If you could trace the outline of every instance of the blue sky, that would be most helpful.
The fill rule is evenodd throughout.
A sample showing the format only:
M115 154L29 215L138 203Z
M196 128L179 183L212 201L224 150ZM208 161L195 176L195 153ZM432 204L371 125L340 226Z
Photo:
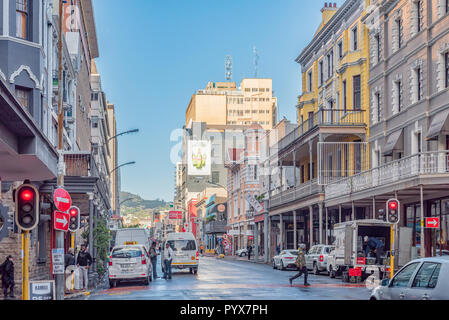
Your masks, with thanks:
M184 126L185 110L193 93L197 90L205 88L208 81L224 81L225 70L224 63L227 54L233 57L233 80L239 83L243 77L254 77L254 63L253 46L257 47L259 54L259 77L272 78L275 94L278 98L280 116L296 122L295 107L301 86L300 67L294 60L312 38L321 20L321 9L326 1L306 0L232 0L225 1L207 0L133 0L124 2L119 0L93 0L100 54L97 64L108 100L116 106L118 132L139 127L141 133L119 137L119 164L136 160L136 165L122 168L122 190L138 194L146 199L163 199L172 202L174 191L174 165L170 160L170 150L177 143L169 141L171 132ZM336 5L341 5L344 0L338 0Z

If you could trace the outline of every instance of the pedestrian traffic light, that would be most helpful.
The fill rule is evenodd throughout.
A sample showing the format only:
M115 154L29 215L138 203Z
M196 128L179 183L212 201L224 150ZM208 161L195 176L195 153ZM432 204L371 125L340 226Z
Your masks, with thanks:
M14 194L15 208L15 221L19 228L25 231L31 231L38 225L39 221L39 193L36 187L30 184L23 184L17 189Z
M400 220L400 204L398 200L396 199L392 199L388 200L386 209L387 211L387 222L391 223L392 224L397 224Z
M69 210L69 230L72 232L76 232L80 227L80 209L76 207L71 207Z

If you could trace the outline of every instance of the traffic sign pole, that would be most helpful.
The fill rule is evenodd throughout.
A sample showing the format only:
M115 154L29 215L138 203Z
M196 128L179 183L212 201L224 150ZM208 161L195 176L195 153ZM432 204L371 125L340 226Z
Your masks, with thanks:
M22 281L22 300L29 300L29 293L28 295L29 287L29 231L24 231L22 234L23 247L23 251L22 276L23 274Z

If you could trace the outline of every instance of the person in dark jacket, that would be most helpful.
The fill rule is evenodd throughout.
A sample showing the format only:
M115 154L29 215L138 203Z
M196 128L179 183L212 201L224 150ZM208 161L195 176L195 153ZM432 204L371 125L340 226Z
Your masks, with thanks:
M382 264L382 257L384 254L384 245L381 241L374 237L370 237L366 236L365 235L364 240L366 246L365 249L365 253L367 257L372 249L376 255L376 264Z
M15 298L14 293L14 288L15 284L14 279L14 267L13 258L10 254L6 259L4 263L0 266L2 275L2 281L5 300L8 296L8 288L10 291L10 296L11 298Z
M86 250L86 246L87 245L83 244L79 253L78 254L76 261L76 265L80 268L80 288L87 290L88 288L88 270L90 266L92 263L92 258L90 254Z
M251 258L252 250L253 249L251 245L248 245L247 249L248 255L248 260L252 259Z
M304 251L306 247L303 243L302 243L298 249L299 252L296 260L295 263L299 270L298 274L288 279L291 287L293 280L297 279L298 278L304 274L304 286L310 286L310 285L307 280L308 280L308 271L306 266L305 253Z
M157 265L158 255L156 251L156 244L157 243L153 242L150 249L150 259L152 264L153 274L153 279L157 279Z
M71 276L74 272L75 266L75 259L74 250L73 248L69 248L68 252L66 253L64 257L65 271L65 276L66 282L67 280L67 278ZM69 287L67 287L67 282L66 283L66 289L71 290L71 286Z

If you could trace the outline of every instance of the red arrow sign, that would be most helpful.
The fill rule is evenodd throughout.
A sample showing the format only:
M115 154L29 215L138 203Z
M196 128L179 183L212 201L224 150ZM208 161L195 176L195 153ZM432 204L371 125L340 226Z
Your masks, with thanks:
M425 228L439 229L440 227L440 219L436 217L434 218L426 218L425 223Z
M68 231L69 223L69 214L60 212L59 211L55 211L54 214L54 228L55 230L64 231L64 232Z
M55 205L59 211L65 212L69 210L72 204L72 201L70 195L66 190L62 188L59 188L54 191L53 200Z

